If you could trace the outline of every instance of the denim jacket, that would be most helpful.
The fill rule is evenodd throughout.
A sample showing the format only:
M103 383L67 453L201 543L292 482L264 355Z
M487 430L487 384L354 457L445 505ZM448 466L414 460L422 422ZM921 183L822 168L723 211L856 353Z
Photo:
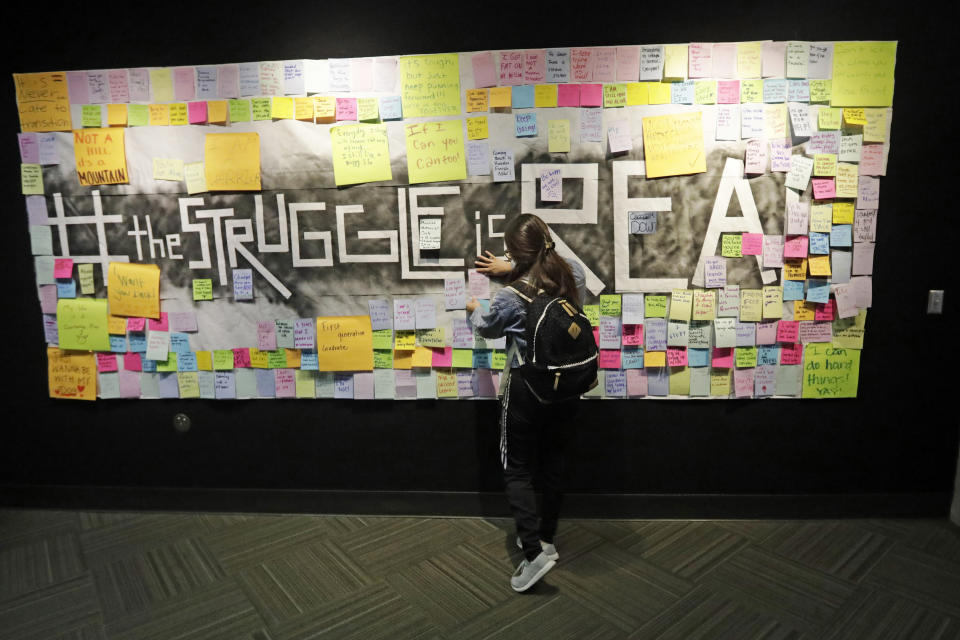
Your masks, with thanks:
M470 320L482 337L492 339L507 336L507 345L509 354L511 346L515 345L515 352L509 364L511 369L519 366L516 353L524 353L526 348L525 333L526 305L525 301L508 288L501 288L491 302L489 312L484 312L483 307L478 307L470 316ZM585 273L579 263L566 259L572 270L579 297L578 304L582 305L585 299Z

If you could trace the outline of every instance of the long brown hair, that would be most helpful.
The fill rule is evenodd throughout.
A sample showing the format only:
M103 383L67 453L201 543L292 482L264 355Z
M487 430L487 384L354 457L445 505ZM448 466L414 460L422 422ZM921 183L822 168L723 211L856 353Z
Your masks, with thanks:
M572 271L568 263L558 255L548 227L538 216L531 214L520 214L509 223L505 230L504 238L506 248L514 265L509 277L511 281L525 277L532 285L543 289L550 294L565 297L579 305L582 304Z

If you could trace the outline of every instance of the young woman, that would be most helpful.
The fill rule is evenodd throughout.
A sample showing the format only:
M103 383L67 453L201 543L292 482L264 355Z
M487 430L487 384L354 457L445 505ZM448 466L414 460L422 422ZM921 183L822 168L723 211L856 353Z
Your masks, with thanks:
M525 351L526 302L510 289L504 288L499 291L491 302L489 313L473 298L466 305L471 321L480 335L486 338L508 337L508 368L504 373L507 381L501 386L500 447L507 498L516 523L519 544L522 548L525 558L511 578L511 585L515 591L526 591L554 566L559 557L554 543L562 497L561 481L563 466L563 425L570 420L577 404L575 400L554 404L541 404L522 381L517 354ZM508 225L504 235L506 261L488 252L476 260L478 271L495 277L506 276L507 282L523 281L550 294L563 296L582 306L585 289L585 275L579 264L561 258L557 253L548 228L540 218L531 214L521 214ZM541 513L537 513L533 478L535 461L543 497Z

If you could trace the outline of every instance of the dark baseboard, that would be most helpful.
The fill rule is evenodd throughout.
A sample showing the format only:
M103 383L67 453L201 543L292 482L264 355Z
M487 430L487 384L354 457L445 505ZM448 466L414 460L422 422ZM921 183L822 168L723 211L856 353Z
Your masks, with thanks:
M82 510L188 511L266 513L502 517L510 516L503 494L470 492L289 490L75 486L53 486L47 485L13 486L0 486L0 507ZM573 493L565 497L564 518L660 519L836 519L859 518L948 518L951 497L948 493L860 494L597 494Z

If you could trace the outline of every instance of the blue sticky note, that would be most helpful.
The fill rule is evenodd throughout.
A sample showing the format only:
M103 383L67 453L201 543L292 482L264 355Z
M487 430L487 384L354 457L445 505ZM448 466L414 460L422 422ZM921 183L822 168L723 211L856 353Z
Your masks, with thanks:
M236 399L236 390L235 375L234 371L215 371L214 386L216 399Z
M126 336L111 335L109 336L110 344L110 351L114 353L125 353L127 350L127 341Z
M664 318L647 318L645 321L645 345L647 350L654 351L665 351L667 346L667 320Z
M809 102L810 98L809 87L809 80L803 79L798 79L794 80L788 80L788 102Z
M669 395L669 367L655 367L646 369L648 388L648 396L665 396Z
M608 370L604 372L605 381L604 388L604 395L607 397L626 397L626 372L621 370Z
M76 282L72 279L59 279L56 281L58 298L76 298Z
M516 137L534 137L538 135L536 113L517 113L515 116L515 121Z
M170 351L180 354L189 352L191 351L188 334L184 333L172 332L170 335Z
M830 242L831 246L836 247L852 247L852 225L833 225L831 229Z
M813 232L809 232L809 253L812 254L824 255L829 254L830 246L830 237L827 233Z
M318 370L318 351L314 349L312 350L301 350L301 370L310 370L314 371Z
M196 354L193 352L189 351L187 352L182 352L177 354L177 367L179 372L197 372L198 368Z
M787 81L784 79L765 79L763 82L763 101L766 103L782 103L786 101L787 95Z
M636 346L624 346L621 351L621 367L624 369L642 369L644 364L644 351L642 347Z
M783 280L783 299L787 301L804 300L804 281L794 280Z
M138 353L145 353L147 348L147 343L145 333L141 332L131 332L127 334L131 352Z
M371 321L372 330L376 331L393 328L393 310L388 300L382 299L372 299L368 301L368 308Z
M157 370L157 361L141 357L141 363L142 371L144 372L155 373Z
M492 369L492 350L488 349L477 349L473 351L473 369Z
M826 304L829 300L829 282L825 280L815 279L811 279L806 282L808 282L807 293L806 297L807 301Z
M384 121L391 120L402 120L402 105L400 96L384 96L379 98L379 109L380 119Z
M523 109L534 108L535 104L534 89L534 85L523 85L513 87L512 92L512 109Z
M671 104L693 104L694 100L694 94L695 82L689 79L688 81L671 83Z
M758 366L763 365L774 365L778 364L779 348L777 345L766 345L758 347L757 364Z
M161 398L179 398L179 385L176 372L160 373L158 377L159 394Z
M253 278L251 269L233 269L232 272L234 295L234 300L253 300Z
M740 322L738 319L735 323L735 328L736 340L735 345L739 347L744 346L754 346L756 343L756 323L752 322Z
M257 392L258 397L263 398L271 398L275 397L275 387L276 375L273 370L265 369L255 369Z
M687 348L688 364L689 367L706 367L710 365L710 349L702 348Z
M354 385L353 374L346 373L334 373L334 399L354 399Z

